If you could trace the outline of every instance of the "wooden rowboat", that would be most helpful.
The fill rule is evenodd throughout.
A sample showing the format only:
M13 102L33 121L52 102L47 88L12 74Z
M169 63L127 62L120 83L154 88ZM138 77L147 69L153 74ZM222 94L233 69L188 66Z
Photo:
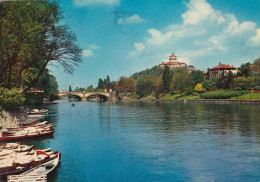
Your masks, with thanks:
M40 176L45 175L47 175L51 173L57 166L59 162L59 153L56 158L41 165L31 169L21 174L21 176L34 175Z
M54 130L52 130L54 129L42 132L30 133L23 135L6 136L0 137L0 141L7 141L18 140L32 138L39 137L43 136L52 135L54 134Z

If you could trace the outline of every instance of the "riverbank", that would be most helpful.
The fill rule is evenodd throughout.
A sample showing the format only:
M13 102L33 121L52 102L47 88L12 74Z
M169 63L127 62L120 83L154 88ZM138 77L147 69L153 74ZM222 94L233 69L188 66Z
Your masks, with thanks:
M8 128L16 128L20 126L22 122L26 120L26 113L22 109L20 110L15 112L1 111L0 118L0 130Z
M250 93L237 97L233 97L229 99L204 99L202 98L198 95L191 95L171 94L166 94L159 98L155 98L155 96L153 95L149 95L145 97L141 98L133 97L122 97L122 100L125 101L150 101L169 102L179 102L188 103L186 102L193 103L203 103L222 104L229 104L248 105L260 105L260 93Z

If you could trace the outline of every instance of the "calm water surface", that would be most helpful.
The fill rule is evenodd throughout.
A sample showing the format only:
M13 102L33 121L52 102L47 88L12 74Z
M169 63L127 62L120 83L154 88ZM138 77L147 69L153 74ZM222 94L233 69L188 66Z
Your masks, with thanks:
M35 140L29 140L23 143L35 145L40 148L52 148L62 153L61 165L57 171L52 177L51 181L60 182L83 181L93 182L100 181L108 182L137 181L212 181L260 181L260 106L221 105L172 103L138 102L120 102L116 103L104 102L77 102L74 108L69 102L61 101L61 103L49 106L49 113L47 120L56 122L54 137Z

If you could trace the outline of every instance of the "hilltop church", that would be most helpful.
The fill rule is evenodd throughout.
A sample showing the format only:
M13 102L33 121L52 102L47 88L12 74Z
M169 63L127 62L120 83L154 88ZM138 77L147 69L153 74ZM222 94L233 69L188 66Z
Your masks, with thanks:
M182 62L178 62L177 60L177 56L172 53L173 54L169 56L169 62L163 62L159 65L160 69L161 67L163 70L166 65L170 67L171 69L178 68L185 68L190 72L195 71L195 68L190 66L187 66L187 64Z

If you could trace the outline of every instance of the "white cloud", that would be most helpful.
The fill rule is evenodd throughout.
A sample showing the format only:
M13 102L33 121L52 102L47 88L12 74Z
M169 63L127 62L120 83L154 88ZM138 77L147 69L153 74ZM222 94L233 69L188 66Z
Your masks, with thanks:
M86 50L84 50L83 53L83 57L92 57L94 55L92 50L88 49Z
M173 34L173 32L168 32L164 34L160 31L152 28L153 29L148 29L148 33L152 36L148 39L147 38L147 43L150 47L152 45L157 46L161 45L165 43L171 39Z
M98 5L116 5L120 3L120 0L73 0L75 5L78 6L83 6Z
M134 44L134 50L128 54L136 57L144 55L158 58L157 64L159 63L166 57L157 57L167 52L169 56L172 51L178 56L178 59L182 58L185 63L185 60L189 61L189 64L202 64L206 67L207 64L211 64L215 65L220 59L226 58L226 60L221 60L231 64L241 64L244 60L259 56L251 54L257 52L256 50L251 50L247 47L252 46L256 47L260 45L260 28L258 28L256 23L251 21L245 21L241 22L232 14L223 12L219 10L213 9L211 5L205 0L191 0L186 4L187 11L180 15L183 21L181 24L171 24L164 28L160 29L156 29L152 28L147 30L148 34L143 40L138 42L138 45L142 45L146 49L136 49L137 43ZM205 65L205 60L207 61Z
M253 45L258 46L260 45L260 29L257 29L256 34L255 36L251 38L251 40L253 44Z
M131 24L138 23L142 23L146 21L145 19L140 18L140 16L136 14L133 15L129 17L124 18L120 18L117 23L120 24Z
M94 55L94 50L96 50L100 49L100 47L94 44L89 44L87 49L83 50L83 57L93 57Z
M186 24L197 24L203 20L203 19L207 19L209 15L211 15L214 11L210 5L205 1L207 0L191 0L190 2L186 4L186 6L188 9L189 10L182 15L182 17L185 25Z
M140 51L145 49L145 47L142 42L138 42L140 43L135 43L134 46L137 51Z

